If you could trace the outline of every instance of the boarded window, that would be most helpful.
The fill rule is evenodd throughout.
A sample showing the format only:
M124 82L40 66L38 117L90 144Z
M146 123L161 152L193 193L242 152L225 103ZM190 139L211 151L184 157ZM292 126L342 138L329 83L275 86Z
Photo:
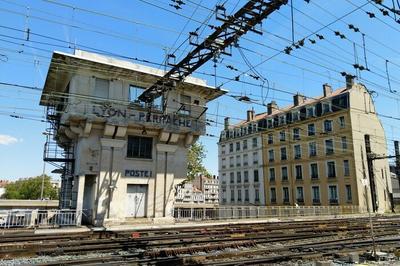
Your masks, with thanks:
M109 80L101 79L96 77L95 84L94 96L100 98L109 98Z

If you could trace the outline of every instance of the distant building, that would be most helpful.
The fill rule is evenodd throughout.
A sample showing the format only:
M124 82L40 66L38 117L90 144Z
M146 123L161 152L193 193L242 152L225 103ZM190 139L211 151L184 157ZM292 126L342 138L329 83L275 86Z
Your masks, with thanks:
M393 200L396 205L400 205L400 183L399 185L400 180L397 176L396 174L396 170L394 166L390 166L390 174L392 186Z
M181 204L207 204L218 205L218 177L216 176L209 177L198 175L193 181L184 183L177 186L176 191L175 203L181 206Z
M205 203L214 204L218 204L219 200L219 181L218 176L213 176L209 177L201 175L199 175L192 181L193 185L201 191L204 195L204 201Z
M5 186L11 182L7 180L0 180L0 198L1 198L3 194L4 196L5 190Z
M182 204L203 204L204 202L204 195L201 190L197 188L191 183L185 183L183 184L179 184L176 189L175 203Z

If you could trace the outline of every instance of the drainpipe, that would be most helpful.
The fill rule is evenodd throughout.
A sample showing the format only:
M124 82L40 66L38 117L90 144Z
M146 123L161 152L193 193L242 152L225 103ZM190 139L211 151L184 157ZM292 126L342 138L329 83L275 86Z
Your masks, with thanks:
M110 157L109 174L109 192L107 208L107 219L111 218L110 217L110 210L111 202L113 194L113 189L114 189L112 185L112 174L113 170L114 152L114 147L112 146L110 147L111 151ZM118 126L115 126L114 131L112 138L114 140L118 129Z
M164 187L163 204L163 217L166 217L166 209L167 201L166 197L167 189L167 178L168 160L168 152L165 152L164 172ZM169 142L172 136L172 135L170 132L167 142L166 140L166 144L169 144Z

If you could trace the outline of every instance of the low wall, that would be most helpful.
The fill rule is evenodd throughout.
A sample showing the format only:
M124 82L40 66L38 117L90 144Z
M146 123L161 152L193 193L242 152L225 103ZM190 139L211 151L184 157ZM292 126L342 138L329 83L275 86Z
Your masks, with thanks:
M57 200L12 200L14 199L7 200L1 199L0 202L0 210L22 209L57 209L58 207L59 201Z

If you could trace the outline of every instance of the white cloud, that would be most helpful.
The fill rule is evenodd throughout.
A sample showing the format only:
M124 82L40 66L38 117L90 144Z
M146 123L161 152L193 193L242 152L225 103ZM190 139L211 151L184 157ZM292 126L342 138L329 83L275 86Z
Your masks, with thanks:
M4 135L0 134L0 145L8 145L13 144L19 142L17 138L7 135Z

